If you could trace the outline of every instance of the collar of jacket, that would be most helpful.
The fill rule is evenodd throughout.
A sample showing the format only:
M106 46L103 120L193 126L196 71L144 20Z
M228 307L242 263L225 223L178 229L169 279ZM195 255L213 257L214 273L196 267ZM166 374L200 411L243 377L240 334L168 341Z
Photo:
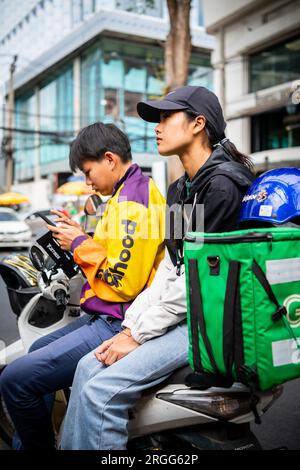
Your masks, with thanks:
M254 177L245 165L235 161L219 146L214 149L208 160L204 164L197 172L193 178L189 190L189 196L187 196L186 189L186 181L189 179L186 173L178 180L177 189L178 199L184 202L191 199L199 189L200 186L202 188L216 170L221 174L225 175L232 179L239 187L248 187Z
M117 191L124 182L125 180L130 179L132 178L133 180L136 176L140 176L140 175L142 171L138 164L132 164L128 169L124 175L122 177L114 186L112 196L114 196Z

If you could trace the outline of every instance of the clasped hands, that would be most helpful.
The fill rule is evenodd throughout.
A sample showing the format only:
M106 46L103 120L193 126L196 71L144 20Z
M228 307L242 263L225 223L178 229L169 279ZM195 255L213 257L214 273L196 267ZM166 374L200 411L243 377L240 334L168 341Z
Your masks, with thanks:
M130 330L126 328L126 329L108 340L104 341L95 351L94 353L97 360L107 366L111 365L124 357L139 346L141 345L134 340L130 334Z

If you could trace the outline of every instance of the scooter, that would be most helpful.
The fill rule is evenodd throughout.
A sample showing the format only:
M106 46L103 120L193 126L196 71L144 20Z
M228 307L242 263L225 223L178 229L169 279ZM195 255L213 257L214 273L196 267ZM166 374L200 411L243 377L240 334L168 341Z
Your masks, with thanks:
M244 450L261 449L260 444L250 429L250 424L254 420L253 407L253 396L248 388L238 382L227 388L212 387L204 390L189 387L186 383L186 376L192 372L188 366L176 371L166 380L157 386L146 391L130 412L128 450L171 450L175 448L189 450L226 449ZM33 342L40 337L62 327L80 316L79 295L84 278L79 268L69 258L63 262L53 254L53 250L57 253L58 248L53 243L47 247L50 237L47 233L43 239L39 238L31 247L29 253L31 264L27 257L27 275L24 277L24 257L18 265L16 259L13 266L4 260L0 265L0 272L6 284L13 312L17 315L20 338L18 345L14 344L1 352L2 368L16 358L26 353ZM256 410L258 415L264 414L282 393L283 387L279 386L265 392L257 392L256 397ZM0 435L10 446L14 428L0 395ZM57 431L59 444L62 426L60 421Z

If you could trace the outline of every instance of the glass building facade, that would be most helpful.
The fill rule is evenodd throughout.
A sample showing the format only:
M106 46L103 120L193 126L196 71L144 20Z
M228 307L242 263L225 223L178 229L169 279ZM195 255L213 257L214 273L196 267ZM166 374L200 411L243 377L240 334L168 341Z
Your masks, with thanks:
M300 146L300 105L289 104L287 107L260 114L252 117L251 127L252 131L252 152L257 152L270 149L286 148Z
M29 132L16 132L14 145L15 149L14 156L14 167L15 177L19 179L21 176L24 180L32 176L34 169L34 159L36 143L36 134ZM16 128L30 131L36 128L36 117L37 109L36 96L32 93L28 93L17 99L15 105L16 119L15 126Z
M73 134L74 108L73 93L73 65L69 64L53 73L47 75L47 79L43 80L36 89L37 93L26 94L16 98L16 128L30 131L40 129L35 133L16 133L15 142L16 149L15 154L15 177L18 179L31 179L34 172L35 159L36 151L39 150L39 160L42 169L45 164L59 160L68 158L68 146Z
M299 79L300 73L300 35L273 46L253 55L249 57L250 83L250 92L254 92ZM270 149L276 149L300 146L300 105L293 104L290 99L286 106L281 108L275 109L255 115L251 119L251 132L252 152L258 152Z
M154 130L155 124L143 122L138 116L136 110L136 103L142 100L159 98L163 95L165 90L163 60L163 51L159 48L140 45L109 39L101 39L101 41L83 55L81 61L81 126L87 125L98 120L105 122L114 122L127 133L131 142L133 153L156 153L156 148ZM201 85L212 87L212 71L208 54L191 55L188 84Z
M80 126L83 127L96 121L113 122L126 132L131 142L133 153L157 153L154 130L155 124L145 122L138 117L136 107L137 101L160 98L165 93L163 58L163 48L138 44L116 39L100 38L91 46L80 54ZM74 91L73 62L46 76L48 78L37 85L38 95L34 93L18 96L16 100L16 128L35 129L37 125L36 116L38 110L40 134L17 134L16 145L16 179L24 179L31 174L34 166L34 152L37 146L40 150L40 159L42 174L44 164L68 158L68 145L74 134ZM188 84L206 86L212 90L212 70L208 53L191 54Z
M60 71L55 79L45 83L40 89L40 126L41 132L53 132L53 135L41 134L40 138L41 142L40 160L42 165L49 162L66 158L66 143L68 143L73 133L74 126L73 125L73 68L71 64ZM58 131L59 135L55 135ZM60 135L62 133L66 134Z
M249 57L250 73L250 92L254 92L263 89L298 79L300 75L300 36L295 37L284 42L259 52Z

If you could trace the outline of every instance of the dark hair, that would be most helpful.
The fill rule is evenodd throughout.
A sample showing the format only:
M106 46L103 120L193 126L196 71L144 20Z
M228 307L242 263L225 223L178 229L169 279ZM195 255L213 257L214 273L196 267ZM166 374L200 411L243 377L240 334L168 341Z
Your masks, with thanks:
M221 144L226 153L233 158L233 160L238 162L244 165L251 171L253 171L253 164L251 160L247 155L243 154L237 150L236 146L229 140L228 140ZM224 133L220 136L216 136L213 129L208 122L206 122L205 131L208 138L211 149L213 149L214 145L218 143L223 139L225 139L225 135ZM191 111L185 109L185 113L189 121L193 121L198 114Z
M78 169L82 170L83 163L88 160L92 160L99 161L103 159L105 152L109 151L118 155L123 163L126 163L132 160L131 148L128 138L118 127L113 124L105 124L101 122L97 122L82 129L81 129L74 141L70 145L69 161L70 169L74 172Z

